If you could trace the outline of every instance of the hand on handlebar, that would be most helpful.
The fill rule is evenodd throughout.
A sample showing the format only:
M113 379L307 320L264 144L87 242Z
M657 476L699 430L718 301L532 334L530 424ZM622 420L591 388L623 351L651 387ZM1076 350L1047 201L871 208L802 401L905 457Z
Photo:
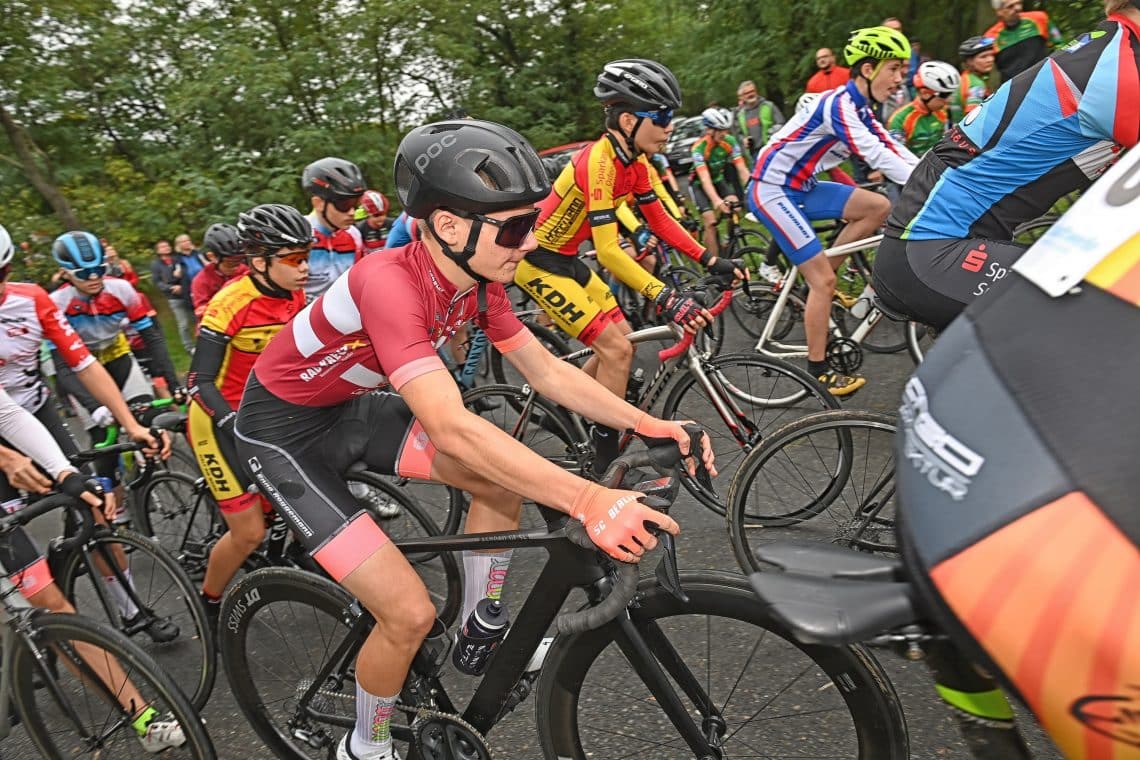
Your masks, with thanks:
M583 523L591 541L611 557L622 562L638 562L643 555L657 545L657 538L649 531L654 526L674 535L679 534L680 528L672 518L643 504L639 500L644 495L637 492L615 489L607 489L596 483L591 483L578 494L571 506L571 515Z
M13 487L35 493L46 493L51 490L52 482L38 470L34 462L28 457L17 451L0 446L0 467Z
M719 276L731 274L734 277L733 288L741 282L749 279L749 273L742 259L730 259L718 257L713 257L706 264L709 273Z
M137 424L125 431L131 440L144 446L142 450L146 457L159 457L164 461L170 456L171 448L171 441L167 431L159 429L149 429Z
M663 314L672 322L684 328L687 332L694 333L712 323L713 315L694 298L683 293L679 293L669 287L665 287L656 299L658 311Z
M671 439L675 441L680 449L687 472L692 476L696 475L696 462L691 453L692 435L687 427L697 424L690 420L675 421L656 418L643 412L634 427L634 433L651 445L655 442ZM714 465L714 456L707 432L701 431L701 463L712 478L718 474Z

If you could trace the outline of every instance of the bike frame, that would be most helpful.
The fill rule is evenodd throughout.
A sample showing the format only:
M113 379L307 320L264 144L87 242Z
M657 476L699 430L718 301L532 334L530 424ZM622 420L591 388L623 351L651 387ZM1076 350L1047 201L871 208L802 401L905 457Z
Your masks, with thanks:
M773 337L798 275L798 265L793 264L781 281L781 287L776 301L769 313L763 329L755 347L756 351L768 357L780 359L808 358L808 347L804 344L786 344L774 339ZM853 253L877 248L883 236L878 235L826 249L822 254L830 258L845 256ZM859 345L885 315L872 304L866 316L848 338ZM829 318L829 329L834 336L839 334L837 324Z
M500 646L496 649L480 682L461 717L484 735L518 703L510 703L516 686L524 676L529 662L573 589L584 588L592 604L601 600L610 588L611 575L606 562L596 551L578 547L566 538L565 516L540 506L549 521L547 527L515 531L457 536L426 537L399 541L396 545L405 554L524 548L545 548L549 555L536 582ZM707 717L719 718L719 710L704 693L701 683L675 651L664 637L639 630L625 609L616 618L597 629L608 631L697 757L717 757L699 725L692 718L670 682L670 677ZM373 622L370 614L361 613L299 701L305 705L334 674L334 670L348 668L353 662ZM416 657L411 673L427 682L423 691L443 712L458 713L435 672L417 673L421 659ZM350 728L354 720L313 712L312 718ZM392 726L393 735L407 742L411 739L408 728ZM552 529L559 520L564 525Z

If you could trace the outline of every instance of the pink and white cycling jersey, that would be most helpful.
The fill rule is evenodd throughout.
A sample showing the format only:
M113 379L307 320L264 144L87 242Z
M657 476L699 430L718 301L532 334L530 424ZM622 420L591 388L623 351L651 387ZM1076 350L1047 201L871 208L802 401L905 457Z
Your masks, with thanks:
M318 407L334 406L390 383L397 390L415 377L446 367L435 351L477 314L476 289L460 292L444 277L421 242L415 242L381 256L368 256L338 277L327 291L293 318L267 345L252 369L261 385L282 400L296 405ZM504 354L527 343L533 336L515 316L502 285L494 282L487 287L487 310L485 330L492 343Z
M0 383L16 403L31 412L37 411L47 399L49 391L42 378L40 367L40 349L42 341L47 340L54 344L59 354L74 371L82 370L95 361L78 335L44 289L36 284L9 282L0 300L0 376Z
M752 180L799 190L811 190L817 172L835 165L835 148L841 144L853 154L897 184L905 184L918 160L907 148L894 140L873 114L868 100L858 90L852 81L843 86L823 93L810 111L797 114L775 133L759 155L752 173Z

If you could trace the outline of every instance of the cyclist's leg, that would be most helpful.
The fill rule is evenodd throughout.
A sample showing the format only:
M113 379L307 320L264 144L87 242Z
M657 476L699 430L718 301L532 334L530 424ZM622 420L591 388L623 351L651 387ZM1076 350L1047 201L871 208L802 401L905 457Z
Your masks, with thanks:
M891 207L890 201L881 194L836 183L821 183L806 196L806 210L809 220L843 218L847 223L837 236L833 244L836 246L866 238L876 234L885 222ZM844 257L834 257L832 267L837 270L842 263Z
M198 404L191 404L188 417L188 427L191 443L201 471L211 492L221 511L228 529L211 549L202 586L202 595L208 611L215 620L225 588L246 559L261 544L265 534L265 522L261 507L262 499L256 494L248 493L248 478L240 467L234 468L231 463L238 462L236 447L228 434L217 432L212 420Z
M251 374L237 424L238 451L259 486L316 562L335 580L356 596L377 621L361 648L356 665L357 720L355 729L345 738L356 755L375 754L390 746L389 722L413 656L435 620L435 611L423 582L403 556L366 511L345 512L341 507L357 504L341 474L353 461L389 456L405 442L391 443L394 436L407 433L390 419L379 426L367 427L385 411L398 409L384 393L365 396L338 408L322 409L295 407L272 397ZM412 450L426 452L431 444L426 438L411 438Z
M702 240L706 248L714 255L718 255L719 251L717 223L717 214L699 181L694 178L690 183L689 187L690 195L702 220Z

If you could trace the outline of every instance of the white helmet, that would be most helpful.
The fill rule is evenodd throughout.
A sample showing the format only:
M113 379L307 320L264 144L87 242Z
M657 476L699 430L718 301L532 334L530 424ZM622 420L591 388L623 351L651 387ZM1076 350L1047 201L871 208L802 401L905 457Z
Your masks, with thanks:
M805 93L800 96L795 105L795 114L802 114L813 110L816 103L820 97L820 93Z
M7 266L13 260L15 252L11 238L8 232L4 226L0 224L0 267Z
M928 61L920 65L913 79L913 83L916 88L925 88L930 90L940 97L948 97L957 89L961 81L959 71L952 65L942 61Z
M703 123L705 127L717 130L726 130L731 128L732 120L731 114L727 110L722 108L711 107L704 110L701 115Z

